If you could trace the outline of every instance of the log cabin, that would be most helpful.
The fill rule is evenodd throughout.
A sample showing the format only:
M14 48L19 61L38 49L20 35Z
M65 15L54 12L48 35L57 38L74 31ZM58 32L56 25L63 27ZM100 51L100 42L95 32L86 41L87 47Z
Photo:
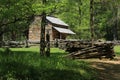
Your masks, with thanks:
M67 35L72 34L76 34L74 32L67 28L70 26L58 18L49 16L46 16L46 22L45 33L45 35L48 31L50 36L50 41L52 41L56 39L66 39ZM40 25L41 21L41 17L40 16L36 16L35 15L34 20L29 27L30 27L29 30L29 41L40 41L40 34L41 32L40 33L41 29L40 31L41 26L40 28L41 24Z

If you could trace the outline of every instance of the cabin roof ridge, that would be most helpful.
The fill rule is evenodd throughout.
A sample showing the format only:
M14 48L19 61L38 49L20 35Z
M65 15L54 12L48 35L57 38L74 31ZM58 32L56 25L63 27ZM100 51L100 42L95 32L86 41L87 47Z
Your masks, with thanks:
M50 22L54 24L62 25L65 26L69 26L69 25L65 23L65 22L60 19L56 17L50 16L46 16L46 19Z

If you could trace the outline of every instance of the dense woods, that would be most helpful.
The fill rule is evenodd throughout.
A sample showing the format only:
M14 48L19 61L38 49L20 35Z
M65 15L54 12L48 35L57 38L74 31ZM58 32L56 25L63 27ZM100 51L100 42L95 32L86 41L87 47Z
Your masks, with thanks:
M96 39L100 38L109 39L107 40L119 39L119 37L118 35L120 34L119 27L119 18L120 12L119 7L119 0L71 0L48 0L46 1L46 5L43 5L41 0L27 0L29 1L23 0L3 0L5 1L0 1L0 6L1 4L0 11L0 23L1 21L0 28L1 28L0 35L6 35L8 34L12 36L13 35L15 35L17 39L17 37L24 32L33 18L34 15L41 15L41 14L44 9L47 13L47 15L55 16L60 18L70 25L70 28L74 30L77 34L77 35L72 38L87 39L91 38L90 33L90 20L91 22L90 15L90 5L94 6L93 7L93 14L91 15L94 15L94 27L95 35ZM18 31L21 34L17 35L16 35L14 34ZM11 37L7 37L8 39L15 40ZM92 1L92 4L89 2ZM5 40L6 38L6 37L4 38ZM114 30L116 31L113 31ZM21 32L22 30L22 33Z
M82 39L89 40L92 38L96 39L95 40L99 39L110 40L119 40L120 38L119 36L120 32L120 26L119 28L120 20L120 11L119 7L120 1L118 0L71 0L47 0L45 4L42 3L42 0L5 0L3 1L1 0L0 3L0 41L6 41L10 40L14 41L19 40L24 40L28 38L28 31L30 23L33 21L35 15L39 15L41 16L44 10L46 13L46 15L59 17L59 18L63 20L67 23L69 24L69 28L73 30L76 34L77 35L70 36L67 38Z

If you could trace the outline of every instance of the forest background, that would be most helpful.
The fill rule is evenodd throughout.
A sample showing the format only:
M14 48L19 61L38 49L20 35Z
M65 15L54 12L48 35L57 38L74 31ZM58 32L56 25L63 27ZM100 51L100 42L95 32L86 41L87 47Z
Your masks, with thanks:
M93 4L90 3L91 0L46 0L46 5L42 4L42 0L0 0L0 41L5 40L22 40L26 38L28 33L30 23L31 23L36 15L41 15L42 12L45 11L47 15L52 16L58 17L59 18L66 22L69 26L69 28L75 32L77 34L75 35L70 36L67 38L81 39L88 40L91 38L90 19L90 7L92 4L93 8L93 15L92 15L94 23L93 27L94 33L94 37L97 41L97 39L112 40L116 40L120 39L120 16L120 0L93 0Z

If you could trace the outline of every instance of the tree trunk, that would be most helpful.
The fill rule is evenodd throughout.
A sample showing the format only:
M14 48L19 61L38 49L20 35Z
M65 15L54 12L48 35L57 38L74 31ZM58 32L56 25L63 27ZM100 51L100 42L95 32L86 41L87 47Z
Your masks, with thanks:
M0 35L0 47L4 46L3 45L3 32L1 30Z
M46 19L46 14L44 10L42 13L41 28L41 32L40 36L41 34L40 39L40 54L41 56L45 56L45 44L46 46L45 41L45 31ZM46 2L46 0L42 0L43 6Z
M50 37L49 32L47 32L46 37L46 56L49 57L50 55Z
M114 28L113 27L114 31L114 40L117 40L118 38L118 7L115 7L116 12L115 10L114 14L116 14L114 16L116 17L116 21L114 22L116 22Z
M81 24L82 13L81 8L82 4L81 0L80 0L78 6L79 19L79 27Z
M90 0L90 27L91 35L92 47L94 43L95 32L94 34L94 6L93 8L94 4L94 0Z
M1 34L0 36L0 49L2 46L2 38L3 38Z
M28 48L29 47L28 42L29 36L28 38L29 33L29 29L27 29L24 34L25 34L25 47Z
M11 39L12 41L16 41L16 33L17 32L13 31L11 33Z
M45 29L46 19L46 15L44 11L42 14L41 29L41 33L40 46L40 52L41 56L44 56L45 54Z
M27 22L28 26L27 24L26 29L24 32L25 40L25 47L28 48L29 46L29 41L28 43L29 37L29 27L30 29L29 25L34 21L34 16L32 16L28 18Z
M112 26L113 35L113 39L115 42L118 38L118 7L116 6L115 5L113 9L114 13L113 11L113 17L115 18L115 22L113 23L115 23L113 27Z
M118 12L117 17L118 15L117 19L118 17L117 21L118 31L118 35L120 35L120 26L119 28L120 22L120 6L118 6ZM118 36L118 40L120 40L120 36Z

